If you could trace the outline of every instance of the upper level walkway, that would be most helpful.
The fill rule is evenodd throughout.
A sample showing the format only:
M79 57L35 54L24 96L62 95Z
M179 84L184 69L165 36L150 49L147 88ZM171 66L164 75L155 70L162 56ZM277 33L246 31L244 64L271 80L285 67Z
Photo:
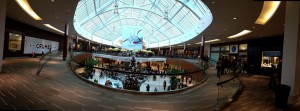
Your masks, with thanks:
M130 111L134 110L137 111L187 111L210 111L214 110L214 105L216 104L218 88L216 84L219 81L215 74L215 69L210 67L207 71L209 76L208 80L203 84L187 92L168 95L143 95L137 95L115 92L105 89L103 89L87 83L77 78L69 68L67 62L62 60L61 55L50 60L44 67L40 74L41 75L36 75L38 64L38 58L17 58L4 60L3 68L4 72L0 73L0 109L31 110L45 109L48 110L70 110L75 111L80 110L84 111L88 110L95 111L103 110ZM239 99L224 110L230 110L234 111L241 110L248 110L250 109L260 111L268 108L270 111L274 111L278 110L274 106L274 95L272 91L267 89L267 85L264 85L268 82L265 77L256 76L251 77L241 77L244 83L245 87L244 91ZM266 101L264 102L258 103L261 101ZM265 98L260 98L262 96Z

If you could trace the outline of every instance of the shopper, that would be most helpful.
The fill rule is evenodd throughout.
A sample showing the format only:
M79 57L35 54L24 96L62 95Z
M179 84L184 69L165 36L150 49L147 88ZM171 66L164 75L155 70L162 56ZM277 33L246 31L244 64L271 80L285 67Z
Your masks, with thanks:
M219 61L218 60L216 66L217 72L217 76L220 77L222 69L223 63L222 65L222 60L220 58Z
M163 85L165 91L166 88L166 80L164 80Z
M154 92L157 92L157 88L155 86Z
M146 89L147 92L151 91L150 90L150 86L151 85L147 84Z

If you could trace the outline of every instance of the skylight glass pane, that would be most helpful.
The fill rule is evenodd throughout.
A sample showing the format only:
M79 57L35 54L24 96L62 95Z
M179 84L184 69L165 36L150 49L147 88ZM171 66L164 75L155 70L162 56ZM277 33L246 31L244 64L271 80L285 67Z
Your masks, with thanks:
M76 9L76 15L78 22L81 22L84 18L88 16L87 13L87 11L85 5L81 5L80 8L79 6L77 11Z
M78 28L80 25L80 29L74 27L78 31L83 31L83 33L78 32L79 34L84 35L91 35L87 33L90 32L104 39L108 40L103 42L109 43L122 35L122 25L143 26L143 31L144 39L149 42L152 46L156 46L152 44L159 42L163 45L163 41L167 41L171 40L171 44L179 41L177 37L182 38L183 34L187 33L191 34L191 38L196 36L194 32L189 30L194 27L200 25L200 21L198 17L207 17L202 13L206 10L209 11L205 4L201 1L191 0L189 2L197 6L193 7L189 7L189 5L181 5L187 3L185 2L180 3L178 0L118 0L119 7L118 10L119 14L114 14L115 6L115 0L80 0L78 4L77 8L75 12L75 19L74 23ZM169 20L164 19L166 9L167 8ZM97 13L94 13L96 7ZM194 12L199 15L194 15L193 11ZM131 8L133 6L139 8ZM95 14L95 16L91 15L88 14ZM210 13L206 15L211 16Z
M93 0L87 0L86 3L85 2L88 12L88 14L93 13L95 11L95 7L94 2Z
M97 26L102 25L102 23L98 16L96 16L91 20L94 21Z
M95 27L97 27L95 23L93 21L89 21L85 23L85 25L84 23L82 27L84 27L87 31L92 32Z

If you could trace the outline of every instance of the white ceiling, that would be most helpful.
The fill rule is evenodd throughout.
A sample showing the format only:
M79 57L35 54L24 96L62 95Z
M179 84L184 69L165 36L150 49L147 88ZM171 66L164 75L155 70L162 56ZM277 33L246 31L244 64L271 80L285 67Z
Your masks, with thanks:
M201 36L204 35L206 36L206 40L217 39L222 39L218 42L213 42L209 44L225 42L244 40L265 37L269 37L279 35L283 35L284 29L285 2L281 3L277 11L271 20L265 25L258 25L254 23L259 15L263 5L263 1L243 0L202 0L208 7L212 13L213 17L213 21L211 25L197 37L194 38L186 42L186 44L192 44L188 47L195 46L199 46L199 44L194 44L201 41ZM54 2L50 2L53 0L28 0L28 1L33 9L43 20L39 21L35 21L20 8L14 0L7 0L7 15L8 17L30 25L49 31L59 34L61 34L41 25L45 23L48 23L57 28L63 31L65 23L70 23L70 28L69 35L74 36L78 35L75 31L73 25L73 18L77 4L79 0L54 0ZM230 36L240 32L245 29L252 30L252 33L236 39L227 39L226 37ZM177 45L174 47L183 47ZM232 18L237 18L235 20Z

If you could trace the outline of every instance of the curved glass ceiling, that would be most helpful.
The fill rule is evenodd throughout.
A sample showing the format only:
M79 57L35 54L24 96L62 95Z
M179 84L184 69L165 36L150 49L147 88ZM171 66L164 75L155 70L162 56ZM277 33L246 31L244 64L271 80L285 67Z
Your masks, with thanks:
M211 24L212 20L212 15L210 11L204 3L200 0L80 0L78 4L75 12L74 21L74 27L78 34L86 38L103 44L116 46L115 41L122 36L123 26L139 26L143 28L141 32L144 36L144 42L147 43L147 47L149 48L167 46L184 42L193 38L198 35Z

